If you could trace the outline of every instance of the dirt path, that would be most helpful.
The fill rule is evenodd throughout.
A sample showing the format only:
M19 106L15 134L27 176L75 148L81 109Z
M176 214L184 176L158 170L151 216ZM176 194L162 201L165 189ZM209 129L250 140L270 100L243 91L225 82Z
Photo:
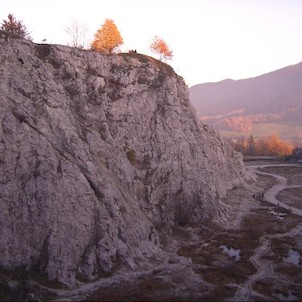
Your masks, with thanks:
M296 284L292 282L289 278L279 273L274 270L273 263L269 260L265 260L265 255L270 251L271 247L272 240L277 239L288 237L292 237L299 236L302 231L302 225L298 225L287 232L283 234L278 234L266 235L261 237L259 247L255 251L254 255L250 259L253 264L258 271L254 274L249 276L247 280L244 283L240 284L236 293L230 301L249 301L254 300L255 297L268 301L272 298L259 293L254 290L255 284L260 281L267 279L274 279L274 282L281 284L292 284L300 286L300 284ZM297 297L293 297L293 300L290 299L285 301L297 301Z
M258 171L259 168L272 167L276 166L277 167L283 166L284 167L289 167L298 166L296 165L255 165L253 166L249 166L255 173L265 175L271 176L277 179L278 182L264 193L264 199L269 202L273 204L281 207L292 212L292 213L302 217L302 210L292 206L289 206L287 203L279 201L276 197L279 192L285 189L294 188L301 188L302 186L302 185L294 185L290 186L286 183L288 183L287 178L276 174Z
M272 249L272 244L273 240L282 240L282 238L292 238L301 236L302 229L302 225L300 224L285 232L286 233L264 235L260 239L259 246L254 252L253 256L249 258L257 270L255 274L249 276L244 283L240 284L235 295L229 300L234 301L248 301L256 299L265 300L269 300L272 298L255 291L255 286L256 284L265 280L273 279L275 283L284 284L298 285L286 276L275 271L273 262L269 259L266 259L265 255L269 253ZM268 173L259 171L256 169L260 168L276 166L287 166L291 167L294 165L257 165L253 166L250 166L256 174L272 176L277 179L278 182L270 188L265 191L264 196L265 200L275 205L291 211L294 214L302 216L302 210L291 206L283 202L279 201L276 197L279 192L287 188L291 188L302 187L302 185L289 186L287 178L273 173ZM286 301L296 301L299 299L295 296L291 295L291 291L288 296L280 295L273 296L278 300L283 299Z

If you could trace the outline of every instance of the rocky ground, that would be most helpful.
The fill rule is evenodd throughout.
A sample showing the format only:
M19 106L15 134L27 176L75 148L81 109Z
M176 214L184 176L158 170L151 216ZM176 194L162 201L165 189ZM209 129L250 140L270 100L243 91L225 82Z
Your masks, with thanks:
M178 239L177 256L168 259L167 265L139 277L116 285L104 286L91 295L88 299L96 301L103 300L192 300L269 301L297 301L302 299L302 268L301 264L302 242L302 228L301 217L293 214L264 200L251 200L256 206L241 222L240 228L226 230L218 227L212 227L206 228L198 226L183 228L175 228L173 236ZM259 170L287 177L289 184L302 185L302 177L297 176L302 173L302 167L288 166L271 166ZM301 188L281 191L277 196L284 202L288 201L287 197L294 197L290 200L297 206L301 208L302 200ZM264 190L278 183L274 177L266 175L259 175L257 184L259 191Z
M94 284L84 284L80 290L48 289L34 282L30 284L36 288L35 298L57 300L124 301L128 300L135 301L223 301L302 301L302 265L301 261L302 247L302 228L301 217L292 213L265 200L259 200L245 196L243 192L238 189L230 192L228 197L238 200L242 199L254 203L254 207L242 219L239 227L228 229L210 224L206 227L199 225L192 225L185 227L176 227L169 238L162 238L170 252L164 263L153 263L153 268L140 272L124 274L119 274L119 267L115 277L106 276ZM294 185L302 185L302 177L296 176L302 173L302 167L296 166L274 166L258 168L253 164L254 169L270 174L258 174L257 188L259 192L267 192L269 188L278 185L278 181L272 174L286 177L289 186ZM280 191L276 196L283 202L301 209L302 199L301 188L285 189Z

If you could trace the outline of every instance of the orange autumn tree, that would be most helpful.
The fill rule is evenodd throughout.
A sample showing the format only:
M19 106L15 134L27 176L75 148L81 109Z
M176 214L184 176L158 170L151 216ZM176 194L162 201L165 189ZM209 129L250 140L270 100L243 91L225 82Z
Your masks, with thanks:
M156 53L159 54L161 62L163 60L171 60L173 56L173 51L169 49L168 45L167 44L163 39L158 37L159 36L155 36L150 46L151 51Z
M261 138L256 140L251 136L247 139L244 137L238 139L231 143L233 148L237 151L241 152L245 155L253 156L286 156L291 154L294 147L291 143L282 140L275 134L265 138Z
M274 134L261 141L260 142L262 146L264 155L265 153L269 155L280 156L289 155L292 153L293 147L290 143L283 141L275 134Z
M100 29L98 29L96 33L93 41L91 45L91 49L107 54L111 54L115 52L119 46L123 44L123 39L117 27L114 22L110 19L106 19L105 22Z

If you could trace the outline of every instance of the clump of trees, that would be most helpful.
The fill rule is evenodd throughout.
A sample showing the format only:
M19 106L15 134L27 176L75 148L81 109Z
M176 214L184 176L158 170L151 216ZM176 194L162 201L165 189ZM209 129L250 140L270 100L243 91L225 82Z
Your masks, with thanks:
M110 19L106 19L103 25L97 31L91 44L91 49L106 54L117 53L119 48L124 42L120 32L113 20ZM64 29L69 34L70 40L69 45L81 49L87 48L88 40L88 26L85 24L79 24L76 20ZM30 33L22 21L16 19L12 14L8 14L7 20L3 20L0 29L14 34L23 38L26 38L31 40ZM159 55L159 59L162 61L171 60L173 57L173 52L162 38L155 36L152 41L150 47L151 51Z
M252 135L248 138L244 137L233 139L230 141L232 146L235 150L240 152L244 155L251 156L287 156L291 154L294 148L292 144L282 140L275 134L268 137L259 139L256 140Z
M171 60L173 57L173 52L168 46L166 42L161 38L157 36L155 36L150 46L151 51L158 54L161 61L164 60Z
M91 48L102 53L109 54L113 54L111 53L117 52L118 47L124 43L121 35L117 27L114 22L110 19L106 19L105 22L100 29L98 29L91 44Z
M30 34L26 27L23 23L23 21L18 20L12 15L14 14L8 14L7 20L3 20L2 24L1 25L1 30L9 32L14 34L20 37L24 38L31 39Z
M123 39L120 32L112 19L106 19L103 25L97 31L91 44L91 49L98 51L105 54L110 54L118 52L119 47L124 43ZM173 52L162 38L155 36L152 41L150 47L151 51L159 55L159 59L162 61L171 60L173 57ZM73 44L77 47L78 43L79 29L76 25L68 28L68 32L72 38ZM136 52L135 50L131 52Z

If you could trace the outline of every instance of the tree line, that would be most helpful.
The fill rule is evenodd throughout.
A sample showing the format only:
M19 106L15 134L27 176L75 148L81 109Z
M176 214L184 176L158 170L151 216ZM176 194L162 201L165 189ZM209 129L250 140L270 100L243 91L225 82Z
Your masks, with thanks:
M255 139L253 135L251 135L247 138L245 137L235 138L229 139L232 146L236 151L240 152L244 155L251 156L287 156L292 154L294 147L291 143L282 140L275 134L265 138Z
M120 32L112 19L106 19L104 23L96 32L93 40L90 45L90 49L106 54L111 54L119 52L119 48L124 42ZM86 49L88 27L84 24L80 24L75 20L71 25L65 28L65 30L71 38L70 46L82 49ZM3 20L1 26L1 30L7 31L24 38L30 39L30 34L23 22L24 21L17 20L12 14L8 14L7 20ZM170 60L173 58L173 52L162 38L155 36L150 45L150 50L158 55L161 61Z

